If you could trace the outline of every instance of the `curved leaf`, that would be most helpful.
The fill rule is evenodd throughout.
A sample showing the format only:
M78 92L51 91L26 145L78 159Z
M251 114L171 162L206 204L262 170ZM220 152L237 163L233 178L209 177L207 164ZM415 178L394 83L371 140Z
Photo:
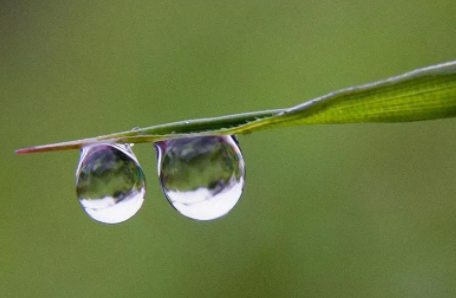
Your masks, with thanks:
M456 60L416 70L394 77L368 84L338 90L288 109L267 110L219 117L190 120L171 123L80 140L32 147L17 150L16 153L25 153L75 149L90 143L105 141L127 143L153 142L165 139L184 137L192 135L238 134L273 128L304 124L309 124L389 122L404 122L429 120L452 117L456 117Z

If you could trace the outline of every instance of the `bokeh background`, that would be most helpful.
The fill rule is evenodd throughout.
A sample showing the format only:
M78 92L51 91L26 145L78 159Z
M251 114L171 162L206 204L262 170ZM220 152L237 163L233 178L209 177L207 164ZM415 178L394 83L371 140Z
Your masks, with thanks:
M120 225L103 225L88 218L77 203L73 184L78 151L14 156L14 149L31 145L82 138L171 121L290 106L342 87L373 81L423 66L456 59L456 4L455 0L359 1L4 1L0 2L0 204L0 297L456 297L456 173L455 134L456 120L401 124L335 125L302 126L239 136L248 169L244 195L230 215L211 222L197 222L182 217L167 204L157 182L155 153L151 145L137 145L134 149L144 169L148 183L146 201L137 216Z

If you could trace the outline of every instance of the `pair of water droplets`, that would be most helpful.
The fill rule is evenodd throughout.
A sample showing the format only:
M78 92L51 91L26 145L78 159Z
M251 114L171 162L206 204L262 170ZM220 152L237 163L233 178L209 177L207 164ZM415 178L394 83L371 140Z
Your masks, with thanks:
M163 191L168 201L178 212L187 217L198 220L211 220L222 216L229 212L237 203L241 195L244 183L245 171L244 161L238 144L234 136L204 136L187 138L166 140L155 143L157 152L159 180ZM144 173L129 144L105 143L98 143L86 146L81 149L81 153L76 172L76 190L80 205L91 218L100 222L112 224L119 223L129 219L140 209L144 201L146 184Z

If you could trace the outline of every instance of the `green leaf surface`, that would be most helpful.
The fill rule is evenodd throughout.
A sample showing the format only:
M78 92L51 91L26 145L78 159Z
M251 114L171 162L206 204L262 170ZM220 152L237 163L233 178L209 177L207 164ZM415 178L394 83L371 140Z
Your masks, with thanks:
M372 83L339 90L287 109L268 110L217 117L183 121L159 125L81 140L30 147L17 150L16 153L26 153L75 149L90 143L103 141L127 143L153 142L165 139L202 135L229 134L244 134L271 128L307 124L367 123L405 122L431 120L452 117L456 117L456 61L453 61L419 69L397 76Z

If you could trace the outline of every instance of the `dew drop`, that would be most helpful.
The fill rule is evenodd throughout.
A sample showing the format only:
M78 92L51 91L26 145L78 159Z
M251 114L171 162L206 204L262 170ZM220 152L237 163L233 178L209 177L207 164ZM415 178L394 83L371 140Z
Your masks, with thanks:
M125 221L132 217L140 209L144 199L145 191L145 178L141 168L134 154L130 149L130 145L124 144L101 143L86 146L81 149L81 153L76 173L76 190L78 199L85 212L94 220L104 223L113 224Z
M184 216L198 220L210 220L218 218L228 213L237 203L242 193L245 175L245 164L239 146L233 136L204 136L161 141L156 143L158 159L158 169L161 185L164 193L171 205Z

